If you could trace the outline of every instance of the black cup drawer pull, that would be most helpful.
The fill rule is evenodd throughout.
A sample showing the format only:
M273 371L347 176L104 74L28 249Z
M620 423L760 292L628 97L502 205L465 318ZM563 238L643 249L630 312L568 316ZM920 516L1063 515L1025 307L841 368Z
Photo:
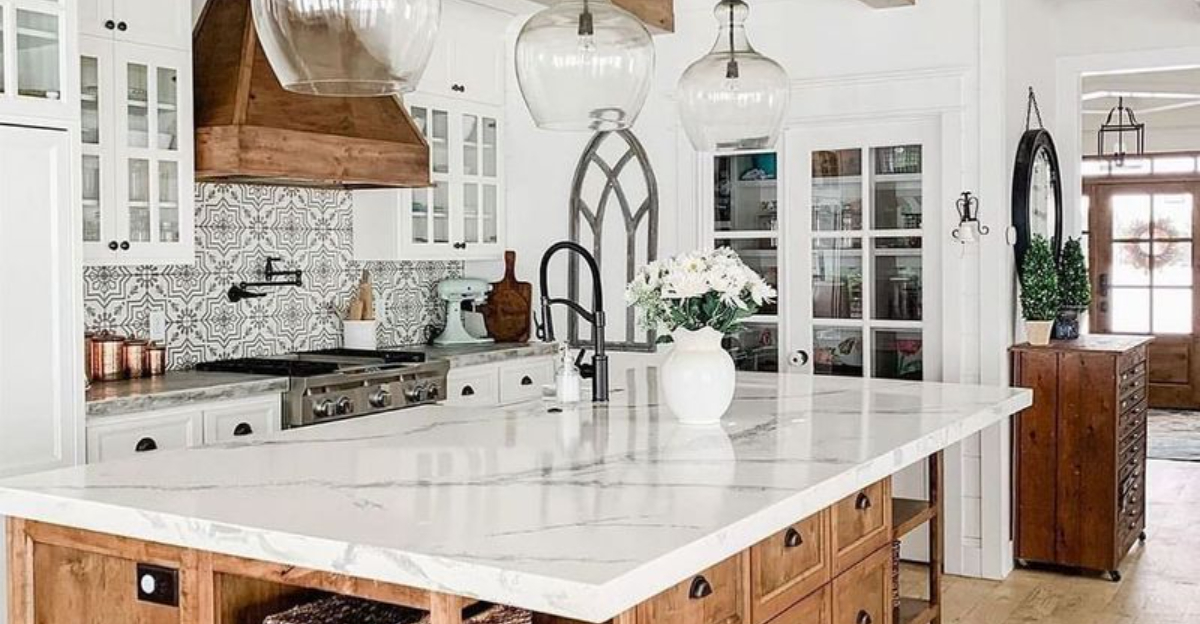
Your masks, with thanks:
M864 610L860 610L856 619L856 624L872 624L873 620L871 616L868 612Z
M249 423L243 422L237 425L233 431L233 435L239 437L248 436L254 433L252 426Z
M461 396L473 396L475 393L474 389L468 385L462 388L461 392Z
M873 506L870 497L864 492L860 492L857 496L855 503L855 507L857 510L864 511L869 509Z
M688 595L691 600L700 600L712 594L714 588L704 576L699 575L692 580Z
M793 527L791 527L786 531L784 539L784 544L787 549L796 548L804 544L803 538L800 532Z
M530 376L526 375L519 381L522 386L529 386L533 385L533 381Z
M158 446L156 442L153 438L146 437L141 439L136 443L135 452L139 453L143 453L157 450Z

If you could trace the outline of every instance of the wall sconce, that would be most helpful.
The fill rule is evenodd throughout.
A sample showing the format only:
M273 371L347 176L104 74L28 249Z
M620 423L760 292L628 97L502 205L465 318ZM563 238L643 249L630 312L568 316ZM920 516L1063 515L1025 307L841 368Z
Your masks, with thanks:
M979 221L979 201L969 190L962 193L960 198L956 202L956 207L960 220L958 226L952 230L951 234L954 239L963 245L977 242L980 236L988 235L991 229Z

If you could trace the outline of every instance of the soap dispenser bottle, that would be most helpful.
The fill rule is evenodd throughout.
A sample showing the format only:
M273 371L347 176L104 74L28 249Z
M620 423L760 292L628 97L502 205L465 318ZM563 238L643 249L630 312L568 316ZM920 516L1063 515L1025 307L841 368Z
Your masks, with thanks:
M558 352L559 364L556 377L556 400L561 403L575 403L581 401L581 390L582 380L581 375L571 355L569 345L565 343L559 343Z

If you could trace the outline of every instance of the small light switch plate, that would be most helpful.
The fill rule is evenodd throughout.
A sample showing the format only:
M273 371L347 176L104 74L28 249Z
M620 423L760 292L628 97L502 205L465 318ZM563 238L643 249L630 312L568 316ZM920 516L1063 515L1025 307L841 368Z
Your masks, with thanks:
M137 596L139 601L174 607L179 606L178 577L178 571L148 564L138 563L136 573Z
M160 310L149 312L149 327L150 339L157 342L164 342L166 339L166 316L164 311Z

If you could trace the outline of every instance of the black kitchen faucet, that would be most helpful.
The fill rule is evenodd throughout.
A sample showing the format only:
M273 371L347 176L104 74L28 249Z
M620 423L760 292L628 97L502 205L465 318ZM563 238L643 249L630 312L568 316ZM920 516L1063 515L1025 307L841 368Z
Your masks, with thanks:
M605 316L599 266L594 256L578 243L564 241L553 244L543 255L540 266L541 320L537 327L538 338L546 342L555 341L551 309L554 304L562 304L592 325L593 354L591 364L583 364L584 351L580 352L578 360L581 376L592 380L593 402L607 402L609 398L609 382L608 357L605 352ZM593 310L588 311L575 301L565 298L551 298L548 293L548 267L553 255L562 250L570 251L583 258L591 274L593 290Z

